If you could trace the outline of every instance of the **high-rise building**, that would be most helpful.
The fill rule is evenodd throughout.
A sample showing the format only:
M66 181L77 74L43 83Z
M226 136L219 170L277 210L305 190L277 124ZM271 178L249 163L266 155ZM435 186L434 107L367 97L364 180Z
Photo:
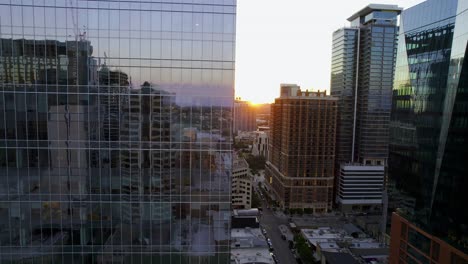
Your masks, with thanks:
M252 205L251 203L252 201L253 178L250 172L249 166L247 162L244 158L240 157L235 153L233 158L232 179L232 185L231 189L232 195L232 205L233 209L250 209Z
M191 3L184 1L70 1L0 1L0 263L228 263L230 256L230 239L232 144L232 121L234 100L234 67L236 0L215 1L202 0Z
M256 119L256 109L247 101L243 101L239 98L235 100L234 107L234 131L236 134L240 131L244 131L248 132L257 130Z
M338 115L336 173L336 181L335 185L336 201L342 210L346 211L357 210L381 210L384 179L380 172L384 171L388 157L388 144L392 86L398 30L397 18L402 9L394 5L370 4L349 17L350 27L341 28L333 33L332 67L331 74L331 95L339 99L338 108ZM371 179L372 188L354 188L354 184L358 184ZM354 166L359 166L359 170L355 170ZM367 174L371 171L378 173Z
M276 98L271 110L271 127L269 145L269 157L267 162L265 175L280 203L283 208L291 208L309 209L316 213L320 213L330 211L332 207L335 153L336 118L337 112L337 99L326 95L326 91L311 92L302 90L297 86L281 85L281 97Z
M453 0L429 0L402 11L393 94L392 111L390 131L389 180L389 208L392 213L390 263L468 263L468 211L465 206L468 199L468 109L468 2Z
M255 137L253 141L252 148L252 155L257 156L268 157L269 135L268 137L269 132L261 131L256 131L255 133Z

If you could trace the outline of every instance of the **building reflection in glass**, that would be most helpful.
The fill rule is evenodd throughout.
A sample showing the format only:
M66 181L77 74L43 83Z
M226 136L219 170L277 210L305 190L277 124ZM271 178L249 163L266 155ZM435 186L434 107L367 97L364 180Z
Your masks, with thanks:
M466 254L468 250L468 212L465 208L465 202L468 198L466 190L468 183L466 176L468 149L468 98L467 94L468 80L468 29L466 25L468 21L468 2L453 0L428 0L404 11L402 17L393 92L392 115L390 126L389 179L388 183L389 199L389 211L396 211L399 215L430 234L448 243Z
M229 259L231 149L235 32L235 0L203 1L196 4L136 2L81 1L50 1L0 2L0 263L227 263Z

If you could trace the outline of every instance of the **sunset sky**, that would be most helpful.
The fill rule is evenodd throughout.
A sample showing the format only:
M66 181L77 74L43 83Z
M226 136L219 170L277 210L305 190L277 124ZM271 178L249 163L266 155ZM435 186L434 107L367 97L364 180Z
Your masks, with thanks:
M370 3L391 4L406 8L413 6L424 0L367 0L339 1L333 0L316 2L309 0L238 0L237 21L236 74L236 96L257 103L272 102L279 94L279 83L296 83L304 89L323 90L329 90L330 76L332 35L334 31L350 24L346 19Z

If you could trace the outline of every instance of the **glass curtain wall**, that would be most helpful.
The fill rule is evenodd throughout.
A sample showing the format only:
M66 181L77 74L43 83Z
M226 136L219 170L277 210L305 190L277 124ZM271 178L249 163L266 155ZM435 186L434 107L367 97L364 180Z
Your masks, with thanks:
M468 186L467 174L468 146L468 61L466 57L468 53L468 5L467 1L447 0L428 0L403 12L399 40L392 106L389 175L389 207L392 211L397 208L398 213L431 234L436 236L463 251L468 253L468 212L465 204L468 198L466 190Z
M236 4L235 0L161 1L27 0L0 0L0 263L227 263L229 259L231 153Z

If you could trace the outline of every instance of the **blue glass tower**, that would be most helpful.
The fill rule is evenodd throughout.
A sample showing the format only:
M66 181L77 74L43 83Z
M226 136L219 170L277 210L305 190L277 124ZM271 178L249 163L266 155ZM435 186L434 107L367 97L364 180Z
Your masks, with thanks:
M431 258L442 263L467 263L455 261L465 252L465 261L468 261L468 212L466 208L468 181L467 175L468 171L468 94L468 44L468 2L453 0L446 1L429 0L403 11L402 15L394 84L390 133L389 185L390 209L397 210L392 226L402 218L413 226L401 231L401 239L392 237L393 244L404 240L420 251L409 250L404 255L405 261L411 258L422 259ZM444 243L459 250L451 253L454 257L450 259L443 259L442 249ZM398 254L393 261L398 262ZM435 241L431 236L441 240Z

